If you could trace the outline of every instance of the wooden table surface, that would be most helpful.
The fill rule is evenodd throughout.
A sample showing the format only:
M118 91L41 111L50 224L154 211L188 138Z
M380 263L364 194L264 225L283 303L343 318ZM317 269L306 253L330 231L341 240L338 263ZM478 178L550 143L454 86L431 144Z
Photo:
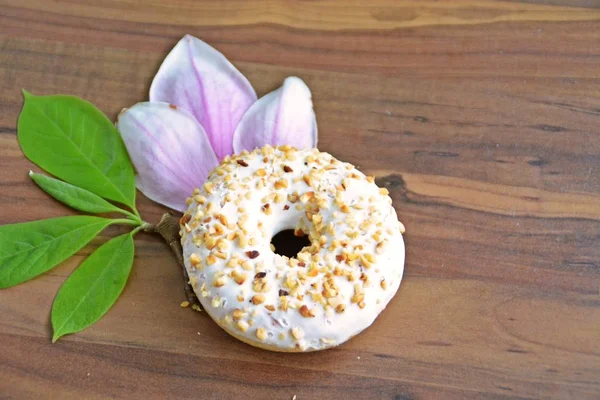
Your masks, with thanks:
M550 1L283 1L0 0L0 225L74 213L38 190L26 174L33 166L19 151L15 124L22 104L21 87L36 94L70 93L91 100L113 119L119 110L147 98L149 83L168 50L187 32L201 38L227 55L251 81L260 95L276 88L287 75L300 75L312 89L319 126L319 148L356 165L388 187L401 220L406 224L407 261L401 290L370 329L337 349L311 354L277 354L250 347L228 336L205 315L178 306L184 298L179 271L169 248L157 236L138 235L133 274L120 300L104 319L86 331L51 344L50 309L56 291L75 266L98 245L122 229L111 228L71 260L31 282L0 292L0 398L28 399L165 398L230 399L327 399L600 398L600 2L596 0ZM165 209L140 196L140 210L145 220L156 222Z

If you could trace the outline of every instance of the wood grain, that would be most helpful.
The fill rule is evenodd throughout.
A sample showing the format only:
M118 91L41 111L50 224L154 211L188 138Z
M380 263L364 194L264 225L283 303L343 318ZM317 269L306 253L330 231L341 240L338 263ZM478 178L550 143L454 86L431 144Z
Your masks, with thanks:
M296 399L547 398L600 398L600 4L596 1L317 1L172 1L110 0L83 1L0 0L0 224L11 223L74 213L37 189L26 174L33 167L20 152L16 138L16 121L22 102L21 87L37 94L68 93L87 98L113 118L120 109L147 98L148 85L165 54L185 32L199 36L226 54L246 74L260 95L272 90L288 75L300 75L312 88L320 131L320 148L377 176L378 183L390 189L398 214L408 229L406 275L398 295L370 329L339 348L315 354L278 354L257 350L229 337L205 316L178 306L183 299L180 274L167 246L153 235L138 235L134 271L121 299L103 320L86 331L50 345L49 312L54 295L66 277L87 254L122 228L112 227L72 259L38 279L0 293L0 398L251 398ZM165 209L140 196L140 209L145 219L156 223Z

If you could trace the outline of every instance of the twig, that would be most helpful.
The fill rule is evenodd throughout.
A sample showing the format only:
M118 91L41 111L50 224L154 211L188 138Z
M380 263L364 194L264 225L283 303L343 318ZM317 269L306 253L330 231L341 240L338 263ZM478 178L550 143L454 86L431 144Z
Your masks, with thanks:
M193 309L201 308L199 301L192 287L189 282L189 277L183 259L183 250L180 241L179 231L180 229L179 218L169 213L165 213L158 224L154 225L149 224L143 228L145 232L146 232L159 234L167 243L175 256L177 262L181 267L183 274L185 295Z

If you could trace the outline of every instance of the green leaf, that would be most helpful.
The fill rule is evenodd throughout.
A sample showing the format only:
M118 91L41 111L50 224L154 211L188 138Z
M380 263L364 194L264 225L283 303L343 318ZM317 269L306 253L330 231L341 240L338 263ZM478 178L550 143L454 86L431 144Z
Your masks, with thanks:
M75 253L83 247L109 224L122 221L92 216L69 216L17 224L0 226L0 288L5 288L13 286L35 277L49 270Z
M93 193L89 191L51 177L41 174L30 172L29 175L34 182L43 190L50 195L61 202L77 210L92 213L109 213L113 212L125 214L129 216L135 217L130 213L117 207Z
M52 310L52 323L54 332L52 341L56 342L61 336L83 330L97 321L106 313L119 297L126 283L132 267L134 255L134 247L132 235L128 233L117 237L107 242L90 255L69 277L61 287L55 299Z
M125 147L115 127L103 113L87 101L75 97L62 95L48 96L36 96L24 91L25 102L18 121L18 139L24 154L33 162L53 175L67 182L90 191L100 196L126 205L135 210L135 184L133 168Z

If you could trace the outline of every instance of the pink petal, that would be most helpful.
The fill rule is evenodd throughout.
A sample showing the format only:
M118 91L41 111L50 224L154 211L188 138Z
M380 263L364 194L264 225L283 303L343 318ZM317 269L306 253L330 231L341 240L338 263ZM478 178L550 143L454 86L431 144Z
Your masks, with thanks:
M287 77L280 88L264 96L251 106L244 116L235 130L233 144L235 153L239 153L243 150L251 150L269 144L274 146L287 144L300 149L317 147L317 125L309 88L299 77Z
M190 35L185 35L164 60L152 83L150 90L150 101L161 101L176 105L189 111L205 129L211 144L219 159L232 153L232 141L234 130L245 112L257 99L255 92L248 81L222 54L204 42Z
M117 119L117 127L122 137L137 172L136 185L148 198L179 211L186 211L185 199L191 195L194 188L202 186L210 171L219 163L203 128L190 113L173 105L161 102L143 102L123 111Z

